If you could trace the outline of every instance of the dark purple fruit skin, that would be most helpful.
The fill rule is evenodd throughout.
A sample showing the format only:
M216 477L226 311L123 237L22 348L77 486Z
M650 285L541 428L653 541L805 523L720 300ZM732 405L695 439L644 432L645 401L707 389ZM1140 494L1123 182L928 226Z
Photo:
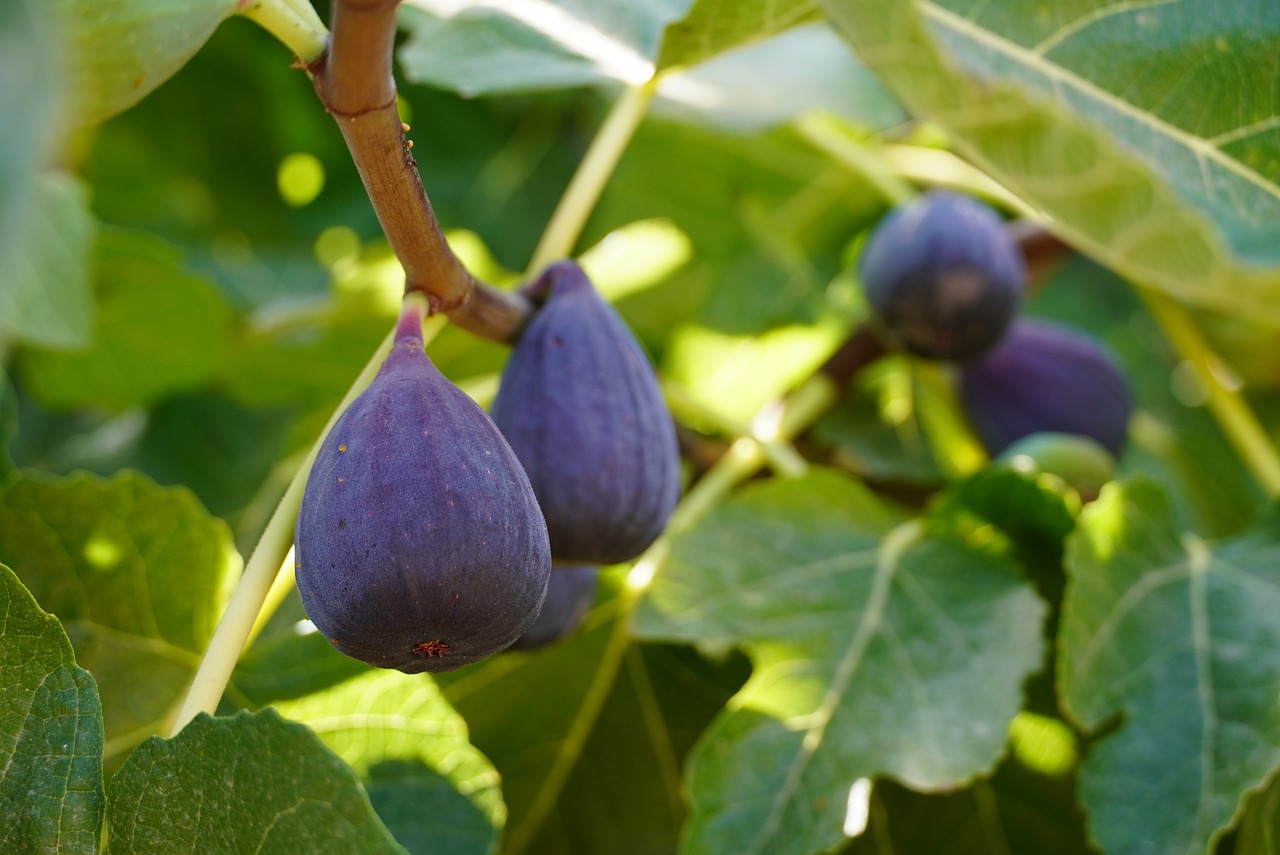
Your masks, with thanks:
M508 650L532 650L562 639L574 632L582 623L592 606L598 585L598 568L592 565L553 565L545 600L540 615L534 623Z
M960 383L961 402L975 431L991 455L998 455L1014 442L1032 434L1044 432L1076 434L1092 438L1118 458L1124 449L1132 406L1128 382L1110 355L1090 337L1063 327L1030 321L1016 322L1002 342L987 355L962 367Z
M963 361L973 358L995 345L1005 333L1016 314L1027 278L1024 256L995 211L976 199L945 191L932 191L890 213L872 233L860 258L859 273L872 311L892 337L910 352L927 358Z
M337 650L373 665L411 673L449 671L505 649L534 623L544 598L550 571L550 551L544 521L521 465L485 411L443 377L422 351L420 309L412 322L401 321L395 345L371 385L344 412L323 441L307 483L295 531L297 585L309 617Z
M550 266L531 290L547 299L523 331L506 366L491 414L525 467L547 523L554 559L570 563L611 564L629 560L643 552L661 533L677 501L680 488L679 453L673 423L650 364L621 317L601 298L578 265L567 261Z

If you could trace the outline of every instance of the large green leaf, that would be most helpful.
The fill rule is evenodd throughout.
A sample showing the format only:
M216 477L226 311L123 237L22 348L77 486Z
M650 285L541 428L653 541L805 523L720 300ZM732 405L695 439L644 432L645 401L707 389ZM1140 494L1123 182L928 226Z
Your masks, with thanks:
M821 0L830 17L912 113L943 125L961 150L1025 200L1052 217L1054 230L1125 276L1211 307L1276 316L1280 313L1280 158L1274 157L1277 117L1272 81L1280 38L1280 18L1269 4L1189 0L1180 3L1076 2L1045 5L1033 13L1015 0L974 3L964 0Z
M112 853L270 853L333 853L404 853L371 809L368 797L354 773L303 725L283 721L272 709L254 714L244 713L228 718L197 717L172 739L151 738L141 745L113 778L108 794L109 842Z
M746 662L738 655L716 663L702 658L688 646L630 645L623 656L615 682L559 795L523 851L530 853L554 852L558 855L651 855L676 851L687 812L682 798L680 769L695 740L746 678Z
M820 13L817 0L697 0L684 18L667 26L664 32L657 64L659 70L677 66L691 66L707 60L719 53L747 42L767 37L804 22L816 19Z
M759 41L720 53L698 64L663 76L653 107L653 114L674 116L686 124L719 127L740 133L778 125L805 113L819 110L839 115L873 131L891 127L904 121L904 111L876 76L823 21L799 25Z
M1008 724L1021 706L1020 684L1040 664L1043 605L1007 562L948 537L923 538L918 523L895 526L896 518L854 482L829 471L816 471L802 478L751 487L673 542L668 565L660 571L636 619L642 636L688 640L709 646L743 645L754 663L753 677L703 737L689 771L692 815L684 843L687 852L808 853L826 850L842 842L848 814L865 795L865 779L887 774L919 789L947 789L993 767L1001 754Z
M38 177L30 205L26 208L17 241L7 258L0 258L0 340L22 341L52 347L81 347L90 341L94 308L90 272L91 252L97 225L88 208L88 190L74 178L64 173L50 172Z
M429 677L381 671L368 673L322 692L276 706L285 717L307 723L326 745L354 769L363 781L375 810L393 834L409 851L456 855L473 855L494 850L506 813L493 766L469 743L466 725Z
M590 719L599 711L587 702L599 680L604 680L602 691L607 691L610 682L598 675L616 629L616 619L601 620L598 612L571 641L531 653L508 652L479 665L441 677L445 695L467 721L473 742L493 763L503 779L503 792L509 811L504 845L526 847L537 833L559 794L548 782L553 776L566 774L574 765L590 732Z
M83 474L58 479L32 474L13 479L0 496L0 560L10 565L43 606L59 615L74 645L78 661L94 675L102 693L109 761L155 730L183 692L212 633L229 585L241 567L225 523L210 517L186 489L161 487L133 472L106 479Z
M0 849L7 852L97 853L103 810L102 748L103 730L97 688L91 675L77 666L70 643L57 619L43 611L9 568L0 564L0 684L5 702L0 710Z
M1081 770L1080 789L1092 836L1107 853L1203 852L1236 815L1246 790L1259 786L1280 761L1280 724L1275 713L1280 690L1280 625L1280 514L1274 508L1251 530L1232 540L1211 544L1179 529L1163 491L1149 482L1137 480L1107 488L1082 516L1077 532L1068 539L1068 580L1060 639L1059 678L1066 710L1087 730L1096 732L1121 717L1119 728L1092 745Z
M218 24L237 10L238 0L52 0L51 7L66 48L60 55L70 57L70 91L76 94L69 124L80 125L95 124L128 108L169 78L203 45Z
M513 0L468 5L442 0L407 0L403 21L412 34L398 55L410 79L456 90L464 95L539 90L618 82L642 84L666 68L694 66L732 48L768 37L819 15L816 0L653 0L639 4L622 0L558 0L537 5Z
M0 127L0 271L5 268L7 258L17 243L31 212L37 177L47 155L61 92L58 82L47 30L47 9L37 0L12 0L0 6L0 79L6 82L0 90L0 114L6 117Z
M449 3L438 0L406 0L402 19L411 36L398 54L408 79L454 89L465 95L561 88L621 81L637 85L651 78L663 28L683 15L693 0L656 0L641 5L625 0L597 0L587 3L564 0L554 3L495 2L478 5Z
M97 251L98 304L92 346L74 352L32 349L23 354L19 372L31 394L49 408L100 407L117 410L152 402L168 394L194 387L210 378L225 358L231 309L212 281L183 272L180 251L146 234L115 231L103 233Z

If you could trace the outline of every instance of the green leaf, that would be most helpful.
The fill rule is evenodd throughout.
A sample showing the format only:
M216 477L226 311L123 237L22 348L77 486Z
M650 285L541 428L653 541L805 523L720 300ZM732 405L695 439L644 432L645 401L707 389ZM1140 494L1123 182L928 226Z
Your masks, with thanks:
M1280 780L1273 779L1265 789L1252 794L1247 803L1247 808L1241 821L1233 855L1277 855L1280 851Z
M526 847L557 800L558 792L548 791L550 776L567 773L576 761L590 732L575 724L593 710L583 709L599 679L598 675L616 627L616 619L604 619L599 606L588 618L586 627L570 640L532 653L518 652L505 653L477 666L440 677L444 694L468 723L473 744L487 756L502 776L504 797L507 804L506 845L520 839Z
M231 582L239 572L241 562L225 524L209 516L186 488L163 488L132 472L105 479L85 474L59 478L32 474L13 479L0 496L0 559L11 566L40 602L60 617L74 645L78 661L96 677L102 695L109 761L155 730L181 696L208 641Z
M55 0L50 4L65 47L62 55L72 57L69 90L76 95L70 123L81 126L96 124L132 106L174 74L204 43L219 24L237 10L237 0Z
M818 19L821 14L817 0L697 0L684 18L667 26L664 32L657 66L660 71L675 66L691 66L707 60L719 53L748 42L766 38L798 24Z
M53 139L54 123L61 94L47 28L46 6L36 0L12 0L0 7L0 77L6 84L0 91L0 114L6 117L0 128L0 270L4 270L32 212L38 177Z
M1280 693L1280 659L1271 653L1280 646L1280 514L1274 506L1248 533L1211 545L1178 528L1163 490L1148 481L1136 480L1110 486L1082 515L1077 531L1068 539L1068 581L1060 635L1059 681L1066 710L1085 730L1097 732L1121 716L1120 726L1091 747L1081 771L1080 798L1089 816L1090 834L1105 852L1152 853L1205 851L1237 813L1246 790L1259 786L1280 761L1280 724L1275 717L1275 699Z
M722 662L709 662L687 646L632 644L625 652L618 675L559 798L525 852L564 855L647 855L675 852L687 812L682 797L680 772L685 757L699 735L744 681L748 670L744 657L734 656Z
M183 272L180 251L146 234L115 231L102 234L97 251L98 304L92 347L80 351L30 350L23 355L19 369L26 386L45 406L55 409L96 406L117 410L147 403L177 391L193 388L208 380L225 360L231 309L212 281Z
M108 794L109 844L112 853L229 853L233 852L288 853L404 853L374 813L356 775L305 726L284 721L271 709L256 714L242 713L230 718L197 717L172 739L151 738L138 747L114 777Z
M362 779L374 808L397 839L412 851L459 855L493 851L506 814L495 769L468 740L467 726L428 676L379 671L366 673L329 690L299 700L276 704L282 715L308 724L325 744L354 769Z
M657 0L639 5L625 0L597 0L589 4L547 3L542 9L526 3L501 1L480 6L461 6L428 0L406 0L401 21L411 36L398 52L401 64L409 80L453 89L466 96L504 92L532 91L616 82L639 84L651 79L663 27L682 16L693 0Z
M82 347L90 341L94 310L90 274L91 248L98 225L89 211L87 189L76 179L64 173L51 172L40 176L14 251L0 263L0 339L22 341L52 347Z
M1280 159L1274 156L1276 116L1270 57L1280 36L1274 11L1265 4L1226 4L1211 0L1148 4L1120 2L1058 4L1031 15L1017 0L996 0L976 6L956 0L821 0L828 15L913 114L937 122L951 134L958 149L1032 205L1052 217L1054 231L1130 279L1162 288L1178 297L1237 313L1280 314L1280 239Z
M1020 706L1020 685L1040 664L1043 604L1005 561L948 538L923 538L919 523L895 526L896 518L858 484L833 472L818 470L802 478L752 486L673 541L668 565L659 573L635 620L641 636L690 640L705 646L744 645L754 664L753 677L703 737L689 768L692 814L683 846L687 852L808 853L832 848L844 839L845 820L863 779L888 774L917 789L948 789L994 767L1003 749L1006 729Z
M652 110L654 115L671 116L683 122L721 128L738 133L761 130L786 122L803 113L820 110L835 114L874 131L901 123L906 115L878 78L860 61L846 43L823 23L801 24L775 36L721 53L699 64L662 78Z
M89 673L77 667L71 645L57 619L43 611L9 568L0 564L0 671L5 705L0 713L0 849L7 852L97 853L104 799L102 769L103 730L97 687Z

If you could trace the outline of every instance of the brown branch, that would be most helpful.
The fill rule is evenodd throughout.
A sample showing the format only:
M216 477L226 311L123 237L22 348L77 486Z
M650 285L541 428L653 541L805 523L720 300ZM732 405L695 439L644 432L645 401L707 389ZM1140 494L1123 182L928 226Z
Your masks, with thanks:
M528 301L518 294L501 291L474 278L448 246L424 188L398 113L392 65L398 0L334 0L329 50L308 66L317 95L340 128L384 232L406 272L406 293L416 291L426 295L432 312L444 312L458 325L484 338L513 342L533 309Z

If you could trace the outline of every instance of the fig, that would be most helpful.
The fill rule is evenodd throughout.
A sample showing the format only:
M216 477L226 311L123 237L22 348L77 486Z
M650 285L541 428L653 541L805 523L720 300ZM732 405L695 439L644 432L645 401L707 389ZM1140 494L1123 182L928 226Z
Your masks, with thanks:
M1091 438L1118 459L1124 448L1132 406L1128 382L1112 357L1092 338L1068 328L1032 321L1018 321L995 350L961 368L960 383L961 402L972 427L991 455L998 455L1019 439L1041 432L1074 434Z
M568 563L611 564L635 558L660 535L676 503L680 488L680 463L674 425L649 362L622 318L600 296L582 270L570 260L551 265L529 290L530 297L544 301L520 336L507 363L491 413L525 468L546 520L553 559Z
M552 569L545 599L541 612L531 627L508 649L513 650L529 650L541 647L566 637L572 633L582 624L594 601L598 582L598 568L593 565L556 565Z
M505 649L533 625L543 601L550 572L550 550L545 524L522 466L488 415L437 370L422 348L423 302L408 298L396 328L395 343L370 386L342 413L322 442L305 489L295 533L296 582L309 618L338 651L373 665L411 673L449 671Z
M999 461L1021 471L1046 473L1056 476L1073 489L1085 503L1096 499L1104 485L1115 478L1116 470L1116 459L1108 450L1089 437L1073 434L1043 432L1030 434L1009 445L999 456Z
M978 200L947 191L931 191L889 213L870 235L859 261L859 273L872 313L892 339L909 351L925 358L966 361L991 348L1002 338L1016 314L1028 274L1023 254L994 210Z

